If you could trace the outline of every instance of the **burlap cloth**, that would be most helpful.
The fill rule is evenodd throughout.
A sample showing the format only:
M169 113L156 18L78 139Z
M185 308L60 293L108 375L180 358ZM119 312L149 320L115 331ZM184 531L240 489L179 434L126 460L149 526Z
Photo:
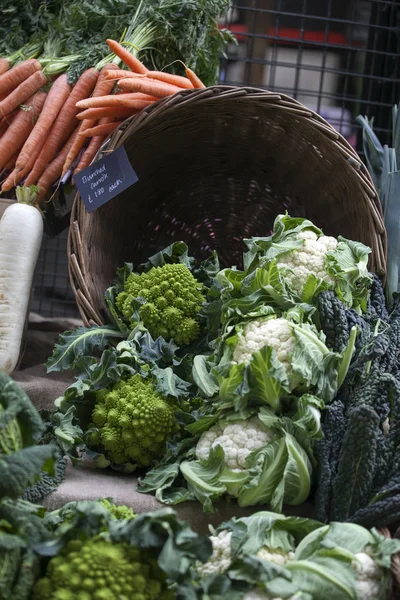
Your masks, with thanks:
M23 358L19 370L14 373L13 377L27 393L37 408L51 409L56 398L62 395L73 379L68 373L57 373L47 374L43 364L51 353L59 334L68 329L73 329L82 323L73 319L44 319L33 313L30 317ZM104 497L113 498L116 503L131 506L136 513L152 511L165 507L152 496L136 492L136 479L134 475L122 475L110 470L98 470L88 461L77 468L68 465L65 480L56 491L49 495L45 502L48 508L55 509L72 500L89 500ZM216 525L235 516L239 517L251 514L257 510L267 509L269 507L239 508L236 503L222 502L218 504L216 513L212 515L205 515L200 504L196 502L186 502L174 507L181 518L187 520L196 531L207 533L209 524ZM312 517L312 505L305 504L300 507L284 507L284 513L306 517Z

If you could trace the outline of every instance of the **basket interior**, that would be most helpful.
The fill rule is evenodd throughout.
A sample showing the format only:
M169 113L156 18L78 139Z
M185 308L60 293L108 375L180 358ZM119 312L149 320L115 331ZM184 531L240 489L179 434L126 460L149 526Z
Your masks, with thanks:
M216 249L223 265L240 265L243 249L242 238L268 235L276 215L287 210L291 216L308 217L330 235L341 235L370 244L376 233L374 223L369 213L368 200L355 172L338 146L309 119L271 102L243 97L232 97L220 102L214 98L185 103L156 111L138 126L130 125L123 140L128 156L139 178L139 182L91 214L81 211L82 221L80 227L91 294L97 309L102 306L103 293L114 277L116 268L126 262L139 263L177 239L186 241L192 256L204 259L212 249Z

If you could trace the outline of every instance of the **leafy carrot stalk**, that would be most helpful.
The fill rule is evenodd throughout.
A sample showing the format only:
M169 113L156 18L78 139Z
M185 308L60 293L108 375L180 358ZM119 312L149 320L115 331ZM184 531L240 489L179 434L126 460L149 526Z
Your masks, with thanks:
M94 127L84 130L82 135L86 137L106 136L113 132L117 127L123 123L123 121L115 121L113 122L100 124Z
M77 115L78 119L83 121L88 120L96 120L100 119L114 116L119 119L125 119L135 113L135 109L128 108L122 107L100 107L96 108L90 108L83 111Z
M135 57L119 43L110 39L105 40L111 51L123 61L133 72L145 74L149 71L143 64L140 60Z
M89 144L76 168L75 167L74 175L75 175L90 165L97 154L97 153L101 147L107 136L103 135L104 136L100 136L92 137Z
M41 64L35 59L30 59L22 62L12 68L0 76L0 96L2 96L9 93L33 74L37 71L41 70Z
M77 107L80 109L96 108L101 107L125 107L141 109L158 99L153 96L133 93L131 94L109 95L96 98L88 98L77 103Z
M37 71L29 77L10 93L5 99L0 102L0 115L4 116L10 113L19 106L21 105L47 83L47 76L41 71Z
M0 169L4 167L16 151L20 150L35 124L35 119L42 109L47 95L43 92L39 92L29 99L26 104L26 109L20 110L0 140Z
M193 89L193 84L188 78L177 75L172 74L161 71L149 71L146 75L146 77L155 80L162 81L166 83L174 85L180 88L189 89Z
M79 128L78 126L68 140L60 152L46 168L38 180L37 185L40 190L36 199L36 203L39 203L46 195L53 184L60 178L66 158L78 134Z
M182 91L182 88L166 83L160 81L152 80L145 78L126 78L118 81L118 85L123 91L130 92L140 92L160 98L170 96L178 92Z
M187 78L189 79L195 89L205 88L206 87L196 74L189 68L185 66L185 70Z
M48 164L54 159L58 150L63 146L74 130L78 121L76 117L79 110L76 106L78 102L84 98L88 98L93 91L100 73L93 68L85 71L79 79L57 117L50 131L47 139L34 165L25 182L26 187L35 184Z
M9 70L10 65L9 61L5 58L0 58L0 75L1 75L7 71Z
M31 161L31 167L38 156L46 140L48 134L61 109L65 103L71 91L71 87L67 80L65 73L56 79L51 88L46 99L43 109L36 124L24 145L18 158L16 164L16 169L24 169L28 162Z
M93 126L98 119L89 119L82 122L79 128L79 132L70 148L68 153L65 158L65 162L62 173L63 177L67 171L82 148L86 141L86 137L80 135L84 130ZM114 82L107 79L105 73L117 69L116 65L111 63L104 66L101 71L92 95L92 97L98 97L110 94L114 86Z

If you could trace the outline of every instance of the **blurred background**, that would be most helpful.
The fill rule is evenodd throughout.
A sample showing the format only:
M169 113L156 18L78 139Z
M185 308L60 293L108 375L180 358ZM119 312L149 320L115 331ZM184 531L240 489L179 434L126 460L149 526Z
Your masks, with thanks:
M374 117L374 128L383 144L389 139L392 106L400 101L400 0L239 0L232 3L228 15L219 25L228 28L237 36L238 44L231 44L221 62L220 83L228 85L241 85L262 88L290 95L325 118L361 153L359 129L356 123L357 114ZM57 237L45 237L36 272L33 304L31 310L45 317L72 317L79 316L69 284L66 253L67 233L65 228Z

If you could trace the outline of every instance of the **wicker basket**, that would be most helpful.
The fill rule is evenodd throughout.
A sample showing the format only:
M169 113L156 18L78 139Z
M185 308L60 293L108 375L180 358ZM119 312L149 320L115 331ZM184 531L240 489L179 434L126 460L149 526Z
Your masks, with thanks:
M384 277L386 262L386 235L378 198L367 170L349 144L323 119L290 97L251 88L216 86L204 90L184 91L155 104L123 123L103 148L99 157L123 144L139 179L138 183L89 215L79 196L74 200L68 246L70 277L84 324L103 323L109 320L103 302L103 293L114 278L116 268L126 262L139 263L174 240L186 240L192 255L201 258L216 248L224 265L240 264L244 237L268 235L276 215L287 210L291 215L308 217L328 233L362 241L373 248L370 268Z

